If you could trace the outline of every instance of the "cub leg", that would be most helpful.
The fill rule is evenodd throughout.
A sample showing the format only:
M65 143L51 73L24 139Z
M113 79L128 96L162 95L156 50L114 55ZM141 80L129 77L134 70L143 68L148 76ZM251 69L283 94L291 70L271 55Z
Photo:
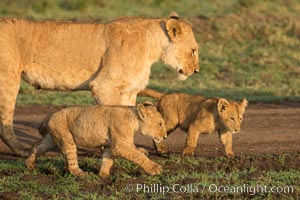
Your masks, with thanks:
M77 147L75 143L72 135L64 121L61 121L58 126L56 122L53 122L49 123L49 127L52 134L52 136L56 143L59 147L65 159L68 171L75 176L82 176L87 174L84 172L79 168L77 154Z
M110 170L113 164L113 162L111 150L110 148L105 148L103 153L102 160L102 164L99 172L99 176L103 178L107 178L110 174Z
M199 131L196 127L192 126L191 126L188 131L187 139L186 140L186 144L182 152L183 157L184 156L189 155L194 155L194 151L197 145L197 143L199 136L200 132Z
M234 157L234 153L232 149L232 133L230 132L227 132L219 134L220 138L221 141L224 147L226 156L229 158Z
M152 161L146 156L138 150L132 145L120 144L116 144L115 146L116 148L112 150L113 155L122 157L133 162L138 165L145 170L148 174L152 175L156 175L160 173L162 170L162 166Z
M36 168L35 163L36 159L41 155L50 150L54 148L56 145L52 138L50 134L47 134L43 139L34 145L33 146L30 154L28 158L26 159L25 164L26 165L28 169L32 169Z
M77 154L77 147L72 137L72 140L70 141L66 141L66 143L65 144L61 146L62 153L66 161L68 171L75 176L83 176L87 174L87 173L83 171L79 168Z

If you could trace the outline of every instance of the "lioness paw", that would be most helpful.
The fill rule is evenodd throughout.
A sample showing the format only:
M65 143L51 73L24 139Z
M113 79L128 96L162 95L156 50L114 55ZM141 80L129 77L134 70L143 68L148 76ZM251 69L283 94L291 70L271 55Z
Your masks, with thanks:
M162 166L156 163L155 163L149 168L150 169L146 171L151 175L156 175L160 174L162 170Z
M190 147L186 147L183 149L182 156L185 156L194 155L194 148Z

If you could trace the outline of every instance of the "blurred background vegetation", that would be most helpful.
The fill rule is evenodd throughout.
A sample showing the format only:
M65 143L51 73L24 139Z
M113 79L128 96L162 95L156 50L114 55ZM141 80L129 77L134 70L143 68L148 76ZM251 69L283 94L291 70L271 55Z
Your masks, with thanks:
M166 92L179 91L194 94L201 94L209 96L220 96L235 99L246 97L252 102L259 101L267 102L300 101L300 0L294 0L201 0L184 0L180 1L164 0L74 0L1 0L0 5L0 17L14 17L38 20L62 20L108 22L117 17L129 15L151 17L167 17L171 11L176 11L193 26L197 40L200 45L200 61L201 73L194 75L184 82L176 81L176 72L160 63L153 65L149 87L155 89ZM43 91L36 91L26 84L22 83L17 105L34 105L38 104L57 105L86 104L95 103L89 91L71 92Z

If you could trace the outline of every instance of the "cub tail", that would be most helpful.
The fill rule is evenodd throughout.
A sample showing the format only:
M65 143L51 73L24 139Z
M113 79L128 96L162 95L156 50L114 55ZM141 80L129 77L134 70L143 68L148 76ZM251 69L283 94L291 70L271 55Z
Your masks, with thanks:
M157 100L161 99L161 96L162 98L165 94L166 93L162 93L151 89L145 89L141 91L138 93L138 96L142 96L149 97L153 98Z

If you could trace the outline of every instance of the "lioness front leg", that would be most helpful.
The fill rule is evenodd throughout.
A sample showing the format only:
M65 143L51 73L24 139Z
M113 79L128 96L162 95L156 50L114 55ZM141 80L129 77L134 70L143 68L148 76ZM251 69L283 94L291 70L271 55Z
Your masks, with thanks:
M194 155L195 148L196 148L199 135L199 131L194 127L190 127L188 132L188 136L187 136L185 148L183 149L182 154L183 156L190 155Z
M89 86L90 86L92 93L97 102L97 104L102 105L122 105L121 102L121 97L120 90L117 88L119 87L109 87L109 86L114 84L104 83L106 82L101 82L101 80L97 79L97 81L92 81ZM100 80L100 84L98 83Z
M103 153L102 160L102 164L99 172L99 176L103 178L107 178L110 174L110 170L113 164L113 162L111 150L110 148L105 148Z
M234 153L232 149L232 133L230 132L226 132L224 133L220 133L220 139L224 147L226 155L229 158L234 157Z
M156 175L161 173L160 172L162 171L162 166L152 161L146 156L138 150L133 146L125 145L118 145L120 146L115 145L118 147L112 150L113 154L113 155L122 157L133 162L138 165L145 170L148 174L152 175Z

